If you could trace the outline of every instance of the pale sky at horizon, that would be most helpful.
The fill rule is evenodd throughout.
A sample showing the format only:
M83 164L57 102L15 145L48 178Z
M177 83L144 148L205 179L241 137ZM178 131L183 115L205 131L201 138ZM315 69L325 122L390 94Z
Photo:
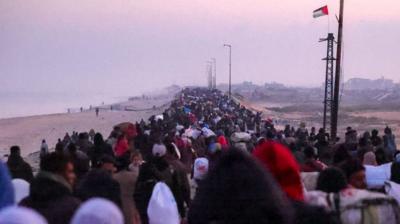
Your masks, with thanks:
M260 84L273 81L294 85L320 85L324 79L324 62L319 60L325 56L326 44L318 43L318 39L327 35L329 18L330 32L336 32L335 14L338 8L338 0L248 0L244 1L224 0L72 0L0 0L0 80L3 90L42 90L61 91L86 89L91 91L120 92L127 95L134 91L144 91L172 84L206 84L205 67L206 61L213 57L217 58L218 82L226 82L228 73L228 51L221 46L226 42L233 44L233 82L252 81ZM345 1L345 48L344 77L379 78L383 76L399 81L400 69L400 43L400 0L364 1ZM312 11L326 4L330 6L331 16L317 19L312 19Z

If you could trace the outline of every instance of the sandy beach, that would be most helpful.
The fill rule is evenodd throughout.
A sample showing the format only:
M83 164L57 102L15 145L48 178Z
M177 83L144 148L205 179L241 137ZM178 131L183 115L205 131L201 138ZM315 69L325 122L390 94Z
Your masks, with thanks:
M83 132L87 132L92 128L97 132L102 133L104 137L108 137L114 125L124 122L134 122L149 118L150 116L162 113L173 97L169 95L161 97L154 97L151 99L137 99L119 103L114 105L114 110L107 109L101 109L97 118L94 110L75 113L54 114L14 118L4 119L0 119L0 159L9 153L9 147L13 145L20 145L23 157L27 157L31 154L39 151L42 139L46 139L50 149L53 149L56 143L58 138L63 138L66 132L72 133L72 131ZM131 110L138 110L136 111L123 111L127 107Z

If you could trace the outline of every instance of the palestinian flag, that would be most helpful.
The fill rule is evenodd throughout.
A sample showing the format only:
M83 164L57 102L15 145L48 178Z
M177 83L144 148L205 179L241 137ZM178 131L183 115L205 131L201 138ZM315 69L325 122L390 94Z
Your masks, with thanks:
M316 18L327 15L329 15L328 6L323 6L325 7L322 7L318 9L313 12L313 17Z

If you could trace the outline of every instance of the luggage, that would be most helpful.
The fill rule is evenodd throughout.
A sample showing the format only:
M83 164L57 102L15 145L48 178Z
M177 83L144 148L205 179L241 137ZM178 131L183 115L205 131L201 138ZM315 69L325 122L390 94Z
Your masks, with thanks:
M342 224L400 224L400 210L398 202L393 198L384 194L372 192L371 191L348 188L336 194L328 194L321 192L310 192L306 194L306 202L319 206L324 205L327 210L335 213L340 219Z
M316 190L317 180L319 176L319 172L302 172L301 175L302 182L304 186L304 188L308 191L312 191Z
M395 183L395 182L394 182L389 181L385 182L385 192L390 196L397 200L398 203L400 203L400 184Z
M236 132L231 135L231 140L236 143L239 142L247 142L251 140L251 135L245 132Z
M391 163L387 163L380 166L371 166L367 165L363 166L366 168L365 174L366 172L366 177L367 185L369 189L379 189L385 186L385 181L386 181L390 180L391 172Z

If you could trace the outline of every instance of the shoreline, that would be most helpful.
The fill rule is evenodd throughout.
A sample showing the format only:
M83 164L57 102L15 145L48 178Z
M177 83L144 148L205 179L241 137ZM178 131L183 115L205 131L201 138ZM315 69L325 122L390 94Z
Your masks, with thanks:
M101 133L106 139L114 126L120 123L126 122L130 122L134 123L143 119L145 120L152 116L163 112L166 106L168 106L173 98L173 93L168 95L156 96L149 98L138 98L116 103L111 105L117 107L113 110L101 110L97 118L94 109L81 111L83 112L59 113L53 113L47 114L8 118L0 118L0 159L7 160L6 156L9 152L9 148L13 145L19 145L21 148L21 153L23 157L27 158L30 163L36 163L29 157L34 157L40 149L42 139L46 139L49 149L53 150L58 138L63 138L66 132L72 133L72 131L83 132L87 132L91 129ZM134 108L126 112L125 107Z

